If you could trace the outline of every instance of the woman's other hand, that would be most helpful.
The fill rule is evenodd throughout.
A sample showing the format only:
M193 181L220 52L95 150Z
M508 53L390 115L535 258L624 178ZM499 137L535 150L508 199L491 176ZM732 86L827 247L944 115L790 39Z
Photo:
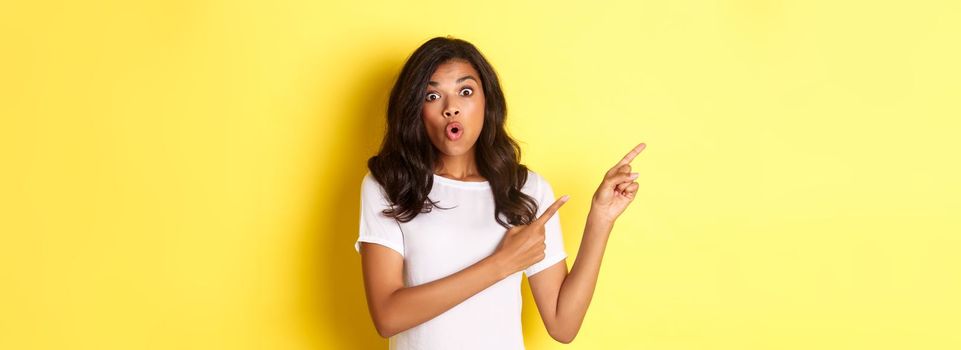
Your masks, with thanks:
M630 163L647 145L641 142L606 173L600 185L593 196L591 210L591 215L596 215L597 218L613 223L634 199L637 190L639 186L638 182L635 182L639 175L638 173L632 173Z

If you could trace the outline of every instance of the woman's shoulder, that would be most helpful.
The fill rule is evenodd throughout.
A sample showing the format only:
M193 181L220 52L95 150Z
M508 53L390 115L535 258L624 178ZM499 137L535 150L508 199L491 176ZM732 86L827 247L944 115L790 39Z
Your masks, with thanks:
M549 186L549 181L537 172L532 170L528 169L528 174L527 179L523 188L523 192L532 193L538 193L544 189L542 188Z
M537 193L545 187L549 187L550 185L547 179L537 172L529 169L527 171L527 178L522 189L523 192L532 193ZM383 185L374 177L372 173L368 170L363 177L361 181L361 187L363 192L380 192L384 191Z
M361 195L382 195L384 190L382 185L373 175L370 171L367 171L363 177L361 181Z
M374 178L371 172L367 171L362 178L361 182L361 186L363 187L367 187L373 184L374 185L379 185L379 184Z

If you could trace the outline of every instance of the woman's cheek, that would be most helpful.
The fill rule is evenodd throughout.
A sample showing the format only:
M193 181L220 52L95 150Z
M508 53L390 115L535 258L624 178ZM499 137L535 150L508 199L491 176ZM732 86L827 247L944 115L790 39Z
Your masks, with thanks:
M484 125L484 120L485 118L483 106L480 107L476 114L476 118L474 118L475 122L471 129L474 130L475 138L481 134L482 129Z

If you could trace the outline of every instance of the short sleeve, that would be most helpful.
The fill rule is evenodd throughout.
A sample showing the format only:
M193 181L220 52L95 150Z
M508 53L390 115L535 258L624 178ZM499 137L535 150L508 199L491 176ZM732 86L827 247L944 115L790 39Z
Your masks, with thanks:
M359 254L361 241L382 245L398 252L401 256L405 255L403 234L399 223L393 218L387 216L381 212L390 207L389 202L381 185L374 179L372 175L368 172L363 179L361 187L359 235L354 248Z
M545 258L524 270L525 274L529 277L566 259L567 256L564 245L559 216L561 212L557 212L549 219L545 225ZM544 213L548 207L556 201L555 195L549 183L542 177L535 173L531 172L530 176L536 181L534 191L534 196L538 203L537 218Z

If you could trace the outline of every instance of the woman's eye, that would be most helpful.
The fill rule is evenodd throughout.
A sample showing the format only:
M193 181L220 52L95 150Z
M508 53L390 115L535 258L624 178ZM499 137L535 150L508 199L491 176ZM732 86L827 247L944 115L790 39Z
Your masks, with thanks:
M472 95L473 91L471 88L465 88L461 90L461 95L464 95L464 91L466 91L469 93L465 94L468 95Z
M429 101L432 101L440 98L439 94L435 93L429 93L426 98L428 102Z

